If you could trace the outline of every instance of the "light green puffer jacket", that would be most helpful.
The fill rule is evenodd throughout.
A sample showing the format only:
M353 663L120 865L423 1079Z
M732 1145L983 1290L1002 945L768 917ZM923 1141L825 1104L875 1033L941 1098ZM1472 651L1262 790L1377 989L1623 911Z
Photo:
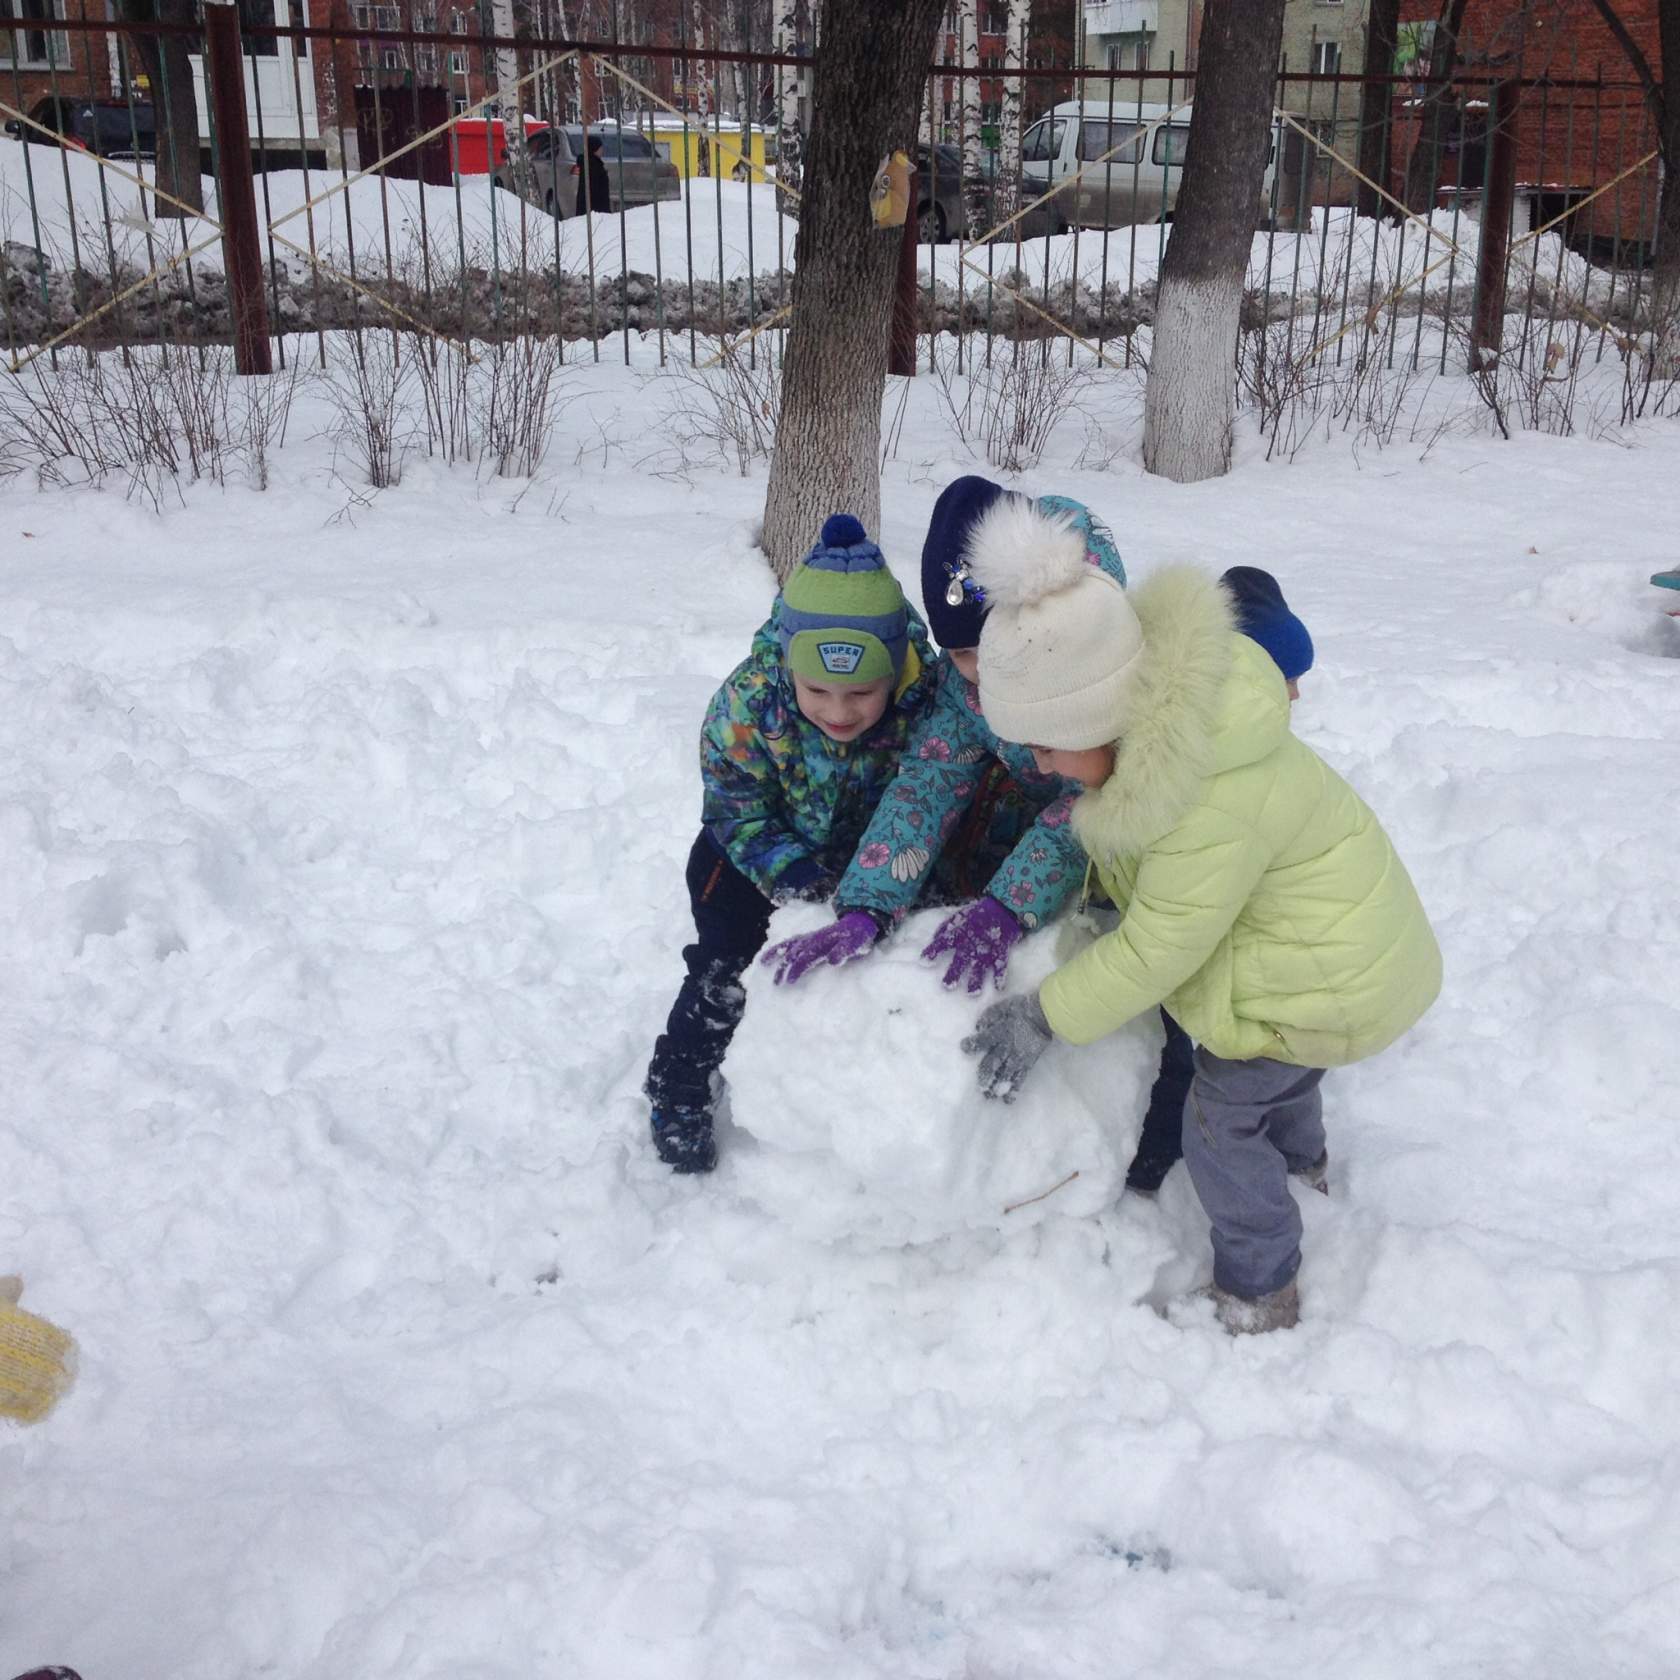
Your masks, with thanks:
M1075 802L1073 824L1123 922L1049 977L1039 997L1054 1032L1073 1043L1092 1042L1162 1001L1195 1041L1225 1059L1267 1057L1308 1068L1344 1065L1381 1051L1419 1020L1441 989L1441 956L1413 883L1373 814L1347 784L1290 733L1290 705L1283 677L1262 648L1234 631L1230 599L1216 581L1194 570L1172 567L1132 592L1146 644L1112 778Z

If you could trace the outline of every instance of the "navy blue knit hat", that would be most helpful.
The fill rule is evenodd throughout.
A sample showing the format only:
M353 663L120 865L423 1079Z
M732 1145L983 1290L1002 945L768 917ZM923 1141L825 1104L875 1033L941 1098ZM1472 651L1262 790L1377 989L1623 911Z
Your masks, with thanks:
M1295 681L1311 669L1315 658L1311 637L1302 621L1289 609L1277 580L1269 573L1259 568L1240 566L1229 569L1220 580L1234 599L1239 630L1262 646L1278 666L1286 680Z
M963 650L977 647L987 609L982 591L966 575L965 551L971 532L983 514L1001 497L1010 493L1000 485L970 474L955 480L943 490L936 501L922 552L922 593L926 620L935 640L942 648Z

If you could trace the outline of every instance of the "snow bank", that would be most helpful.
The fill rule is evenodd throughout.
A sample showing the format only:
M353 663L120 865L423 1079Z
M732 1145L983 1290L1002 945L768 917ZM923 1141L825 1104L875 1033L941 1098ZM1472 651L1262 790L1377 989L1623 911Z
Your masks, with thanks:
M1116 1201L1135 1143L1162 1034L1149 1022L1081 1051L1058 1045L1045 1055L1012 1105L983 1099L976 1088L976 1059L959 1049L983 1004L940 985L940 972L918 956L946 912L927 912L913 918L869 958L838 969L816 970L795 986L778 986L762 962L747 976L748 1010L725 1065L732 1121L762 1145L742 1162L743 1185L760 1204L811 1240L860 1239L889 1245L925 1241L957 1231L1022 1227L1049 1213L1072 1218L1099 1211ZM1018 946L1009 974L1012 992L1034 988L1054 965L1058 929ZM798 905L777 913L772 941L827 922L829 912ZM1053 1194L1007 1214L1004 1210L1055 1188Z

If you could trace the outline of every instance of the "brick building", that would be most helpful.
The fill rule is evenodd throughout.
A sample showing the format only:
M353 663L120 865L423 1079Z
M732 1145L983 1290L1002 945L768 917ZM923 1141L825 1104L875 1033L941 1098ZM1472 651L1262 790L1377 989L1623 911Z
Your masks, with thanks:
M1653 233L1659 180L1656 161L1632 168L1656 147L1656 130L1623 50L1587 0L1467 0L1451 99L1449 134L1438 173L1444 188L1480 189L1488 162L1487 131L1491 81L1512 77L1527 84L1518 103L1516 130L1517 175L1522 212L1534 226L1569 213L1561 228L1571 242L1600 256L1636 255L1647 249ZM1441 9L1440 0L1403 0L1398 69L1428 68ZM1662 72L1656 0L1618 0L1617 9L1656 77ZM1396 101L1395 166L1400 181L1420 132L1421 86ZM1626 181L1587 202L1592 194L1631 168Z

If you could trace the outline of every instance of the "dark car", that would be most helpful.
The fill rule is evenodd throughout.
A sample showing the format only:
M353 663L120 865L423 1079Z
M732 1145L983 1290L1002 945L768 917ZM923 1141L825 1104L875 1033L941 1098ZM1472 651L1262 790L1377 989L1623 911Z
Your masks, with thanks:
M29 111L33 121L83 150L100 156L152 158L157 148L154 110L150 101L92 100L56 96L41 100ZM13 119L4 124L9 136L46 144L48 136Z
M970 219L966 210L961 151L955 144L937 143L933 146L923 143L917 147L919 239L921 243L943 243L956 236L966 236Z

